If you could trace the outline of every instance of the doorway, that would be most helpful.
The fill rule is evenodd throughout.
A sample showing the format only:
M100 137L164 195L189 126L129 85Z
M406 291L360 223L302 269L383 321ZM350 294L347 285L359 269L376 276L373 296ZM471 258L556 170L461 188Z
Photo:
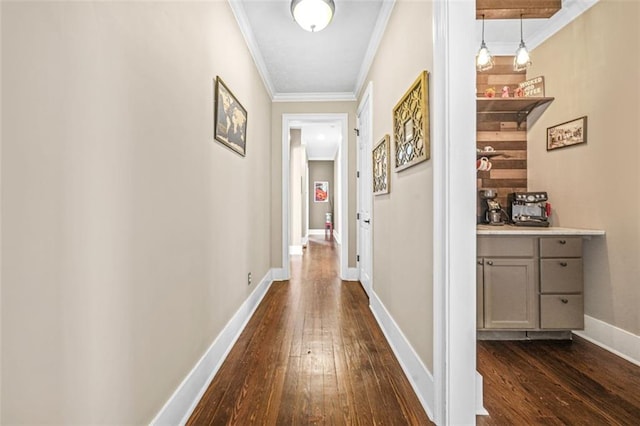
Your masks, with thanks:
M291 129L301 129L322 126L335 126L339 138L337 152L333 158L335 170L334 188L331 192L334 196L331 201L333 212L332 222L339 236L340 277L346 281L349 277L348 270L349 236L348 221L348 187L347 170L348 158L347 141L348 113L320 113L318 114L283 114L282 123L282 239L282 274L281 279L290 279L290 273L289 258L292 253L291 238L291 227L292 217L291 210L292 200L291 191L292 187L291 176L291 142L290 135ZM304 203L311 199L312 192L306 191L304 195ZM306 188L310 187L309 179L302 178ZM308 230L309 221L302 219L301 224L306 222ZM296 188L300 185L296 181ZM305 210L310 211L310 207ZM307 176L306 172L302 173Z
M367 295L371 297L373 286L372 246L373 242L372 237L372 175L371 171L372 165L371 153L372 149L372 83L369 83L357 111L357 161L358 167L357 190L357 262L359 279Z

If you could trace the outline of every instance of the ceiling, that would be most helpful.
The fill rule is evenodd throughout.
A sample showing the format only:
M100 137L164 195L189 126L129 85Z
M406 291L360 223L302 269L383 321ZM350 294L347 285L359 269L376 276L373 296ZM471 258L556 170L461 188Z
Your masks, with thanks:
M354 100L363 84L394 5L392 0L336 0L336 12L332 23L322 32L310 33L301 29L292 19L289 0L229 0L264 82L274 101ZM338 122L301 121L292 123L292 127L302 129L302 138L309 160L333 160L341 143L341 128ZM562 9L549 19L525 19L523 28L524 38L530 51L594 4L598 0L564 0ZM485 20L485 40L493 55L513 55L519 44L520 24L518 20ZM475 41L479 46L481 38L481 22L476 20Z
M290 0L228 0L231 6L260 73L271 96L274 101L354 100L363 84L394 5L394 0L335 0L335 17L327 28L317 33L311 33L302 29L294 22L290 12ZM562 9L549 19L525 19L523 31L527 47L532 50L599 0L563 0ZM485 20L485 40L493 55L513 55L518 46L520 38L519 20ZM475 40L479 47L481 37L481 21L476 21Z

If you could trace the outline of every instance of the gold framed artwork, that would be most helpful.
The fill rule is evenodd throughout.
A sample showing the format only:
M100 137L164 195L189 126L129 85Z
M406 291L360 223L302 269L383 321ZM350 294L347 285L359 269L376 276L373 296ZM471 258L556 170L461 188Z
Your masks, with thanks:
M375 146L372 152L373 165L372 169L373 173L373 195L379 195L390 193L390 163L389 159L390 153L390 139L389 135L385 135Z
M430 130L428 100L429 96L428 80L429 72L424 70L393 109L394 163L396 172L406 169L430 158Z
M241 155L246 156L246 150L247 112L237 99L224 83L218 75L215 81L215 88L214 135L215 139Z

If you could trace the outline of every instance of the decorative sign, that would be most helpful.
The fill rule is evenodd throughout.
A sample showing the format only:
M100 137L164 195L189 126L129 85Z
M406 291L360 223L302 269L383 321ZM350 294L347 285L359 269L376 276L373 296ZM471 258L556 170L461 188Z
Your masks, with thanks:
M545 93L544 86L544 77L540 76L541 77L536 77L521 83L519 83L519 88L523 90L524 94L524 97L545 97L544 91Z

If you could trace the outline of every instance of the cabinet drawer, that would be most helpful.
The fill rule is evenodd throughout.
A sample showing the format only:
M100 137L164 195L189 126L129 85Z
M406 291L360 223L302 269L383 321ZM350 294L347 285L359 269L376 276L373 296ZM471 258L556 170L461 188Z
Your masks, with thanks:
M506 257L534 257L536 254L536 237L479 237L477 240L477 256Z
M541 293L582 293L583 289L583 264L581 258L558 258L554 259L540 259L540 279Z
M540 325L542 329L584 329L584 320L583 295L540 295Z
M582 257L582 237L561 237L544 237L540 238L540 257Z

